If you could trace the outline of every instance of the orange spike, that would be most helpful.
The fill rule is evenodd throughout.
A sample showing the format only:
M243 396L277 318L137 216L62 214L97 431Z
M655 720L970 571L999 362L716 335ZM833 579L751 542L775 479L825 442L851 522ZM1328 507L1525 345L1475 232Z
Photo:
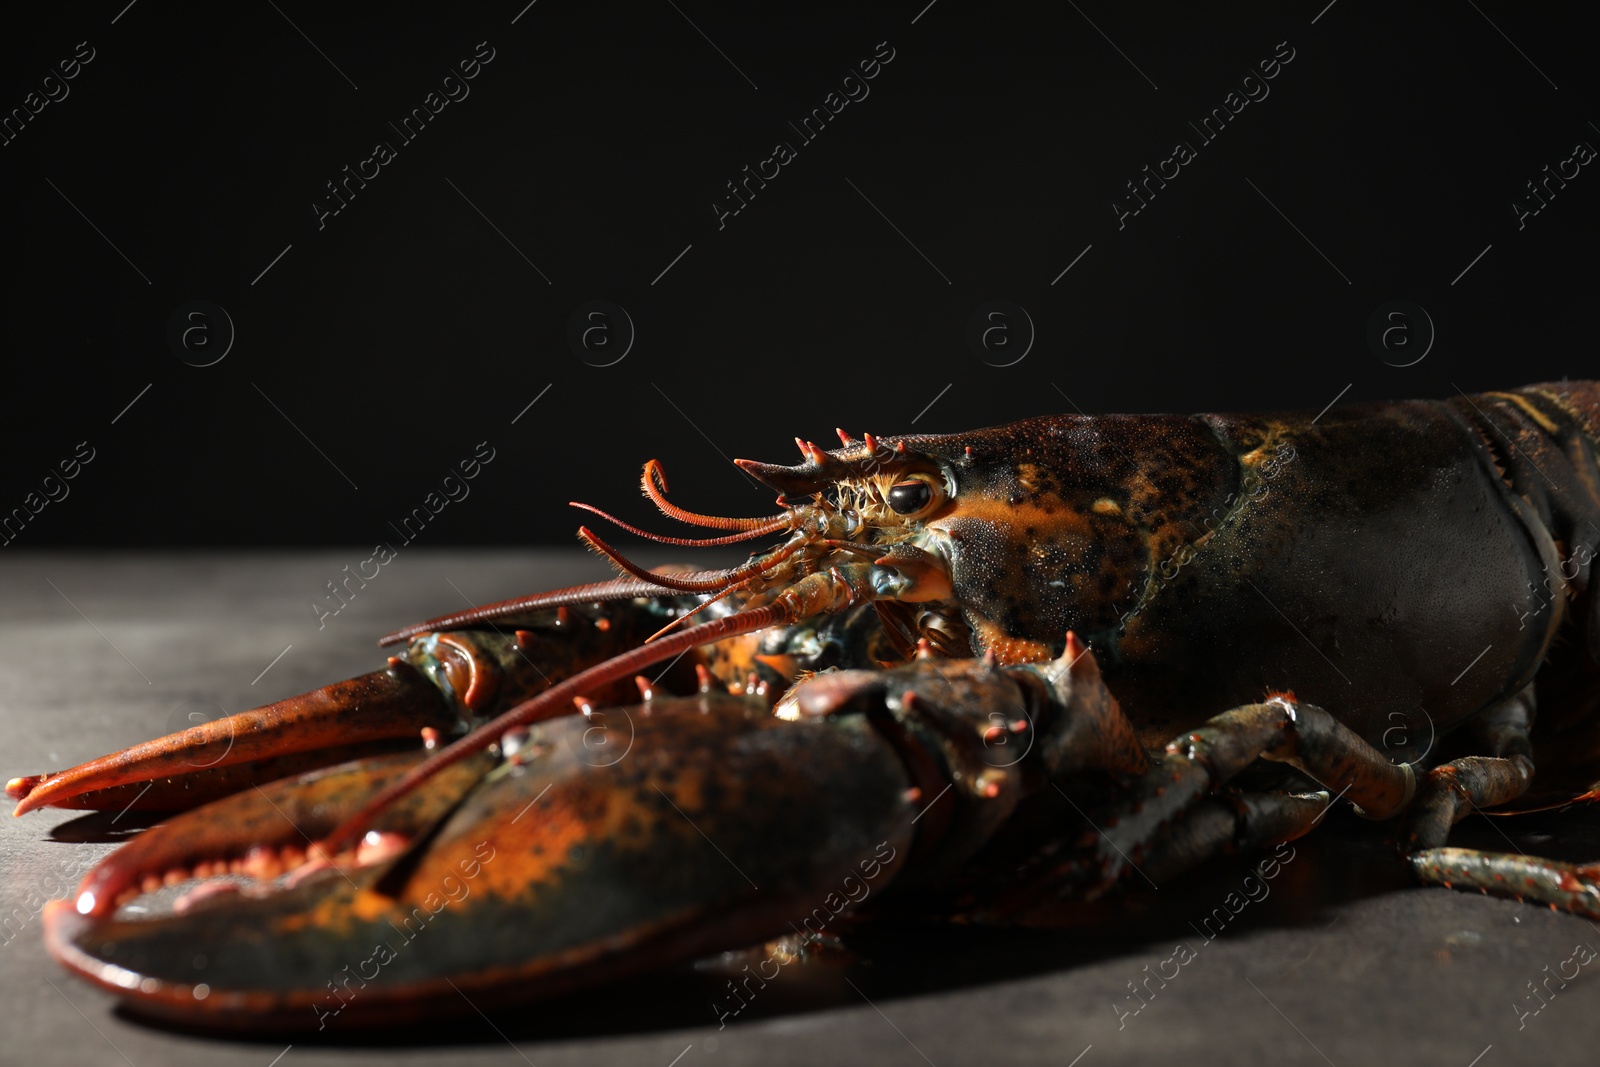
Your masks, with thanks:
M845 431L841 428L836 428L836 432L842 444L847 447L855 443L853 438Z
M696 663L695 668L699 692L703 694L709 693L713 690L714 678L708 668L704 664Z

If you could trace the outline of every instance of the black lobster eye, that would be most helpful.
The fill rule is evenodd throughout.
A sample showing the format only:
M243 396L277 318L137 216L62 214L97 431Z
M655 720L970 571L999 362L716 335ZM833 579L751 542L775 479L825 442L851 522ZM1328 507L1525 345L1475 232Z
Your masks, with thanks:
M935 490L930 481L924 477L915 477L894 484L889 490L887 496L887 503L894 512L903 516L912 516L930 510L935 501Z

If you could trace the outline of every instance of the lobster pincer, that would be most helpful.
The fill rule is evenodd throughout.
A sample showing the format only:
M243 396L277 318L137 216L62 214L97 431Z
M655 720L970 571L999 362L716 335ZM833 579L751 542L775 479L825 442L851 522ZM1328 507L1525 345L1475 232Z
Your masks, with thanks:
M19 815L46 806L108 810L180 810L264 782L369 755L416 748L423 732L451 737L521 701L531 694L644 639L684 609L672 602L566 603L560 594L541 598L559 605L541 608L539 598L526 598L503 625L450 629L462 623L453 615L409 630L400 638L407 644L378 671L145 742L59 772L14 778L5 787ZM613 685L595 689L596 699L626 699L632 687ZM594 587L584 586L577 595L589 595Z

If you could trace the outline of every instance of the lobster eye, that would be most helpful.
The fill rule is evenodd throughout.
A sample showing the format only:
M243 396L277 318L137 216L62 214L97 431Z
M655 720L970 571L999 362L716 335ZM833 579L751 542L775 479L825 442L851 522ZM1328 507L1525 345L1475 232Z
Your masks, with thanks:
M915 517L931 511L942 501L943 494L926 475L915 475L893 485L887 493L887 503L894 512L902 516Z

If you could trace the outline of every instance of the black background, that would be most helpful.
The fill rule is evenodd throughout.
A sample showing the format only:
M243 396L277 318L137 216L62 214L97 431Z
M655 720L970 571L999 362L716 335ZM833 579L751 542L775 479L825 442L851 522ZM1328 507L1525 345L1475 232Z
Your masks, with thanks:
M644 518L635 483L641 461L659 456L684 504L728 514L764 514L771 500L725 458L792 459L792 435L958 431L1039 413L1306 408L1594 376L1592 236L1600 186L1589 166L1520 230L1511 201L1582 140L1596 146L1592 43L1573 8L1465 2L1412 11L1361 0L1156 9L1104 4L993 6L945 0L872 5L538 4L205 6L118 0L7 15L0 52L0 109L9 112L84 40L96 57L0 154L8 280L1 297L7 374L0 400L0 513L16 508L85 439L96 452L62 499L13 532L12 547L375 543L486 439L496 458L417 540L420 545L570 543L574 497ZM894 60L722 230L711 204L746 163L753 167L885 40ZM626 307L638 336L625 360L604 369L583 363L566 342L573 309L596 298ZM173 310L195 298L225 307L237 333L226 359L203 369L184 364L165 339ZM1026 308L1038 339L1014 367L990 367L967 346L968 316L994 298ZM1420 364L1390 367L1365 339L1373 311L1399 298L1425 307L1438 336ZM484 40L495 57L410 145L389 130ZM1190 129L1286 40L1295 57L1210 145ZM1111 203L1182 139L1199 155L1120 231ZM311 204L384 139L398 156L321 230Z

